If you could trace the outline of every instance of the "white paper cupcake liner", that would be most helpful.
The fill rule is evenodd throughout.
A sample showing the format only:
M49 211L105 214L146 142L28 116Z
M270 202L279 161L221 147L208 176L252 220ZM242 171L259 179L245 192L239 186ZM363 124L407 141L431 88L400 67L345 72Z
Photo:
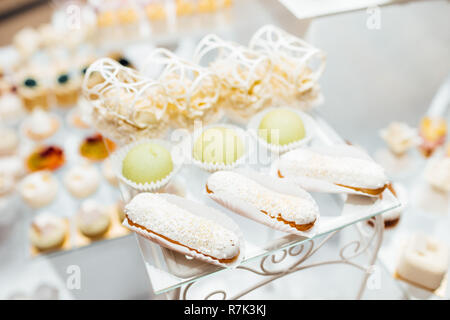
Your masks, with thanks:
M205 262L219 266L229 268L235 268L241 264L245 256L245 240L242 232L237 224L225 214L216 209L207 206L203 204L174 195L168 194L159 194L169 202L182 208L197 216L205 218L214 222L231 231L237 235L239 240L239 255L232 263L222 263L217 260L181 245L178 245L152 233L147 232L139 228L129 225L126 218L124 221L123 225L150 240L164 247Z
M213 172L223 170L231 170L235 168L244 164L248 158L249 154L249 150L252 148L252 144L251 137L242 129L236 126L228 124L212 124L195 131L184 140L186 153L185 157L190 161L190 162L204 170L209 172ZM216 127L233 129L237 134L243 143L244 145L244 154L234 162L229 164L221 163L209 163L198 160L194 158L193 153L193 149L195 144L197 140L205 130Z
M272 107L264 110L260 112L250 119L247 128L252 136L260 145L274 153L281 154L286 152L309 144L313 138L315 134L316 127L315 120L310 116L304 112L290 107ZM293 112L299 115L303 122L305 131L305 136L303 139L284 145L279 145L271 144L266 141L258 135L259 125L263 117L269 112L280 108L286 109Z
M168 184L168 183L182 166L184 161L182 155L174 152L174 148L176 145L161 139L143 139L127 145L117 150L110 155L113 170L120 181L124 183L127 187L132 189L132 195L136 192L154 192L159 190L163 187ZM122 162L131 149L136 146L147 142L152 142L163 146L168 149L171 154L173 163L173 170L166 176L160 180L154 182L142 184L134 182L124 177L122 173Z
M297 176L295 177L285 177L284 179L297 185L310 192L346 194L352 194L373 197L377 197L380 195L371 195L360 191L345 187L340 186L334 183L315 178L302 176ZM364 150L354 146L344 144L340 145L320 146L309 147L308 149L323 155L336 156L344 156L358 158L371 161L373 160ZM280 158L272 163L270 170L270 174L275 177L279 177L278 172ZM367 188L367 186L359 186L356 188Z
M207 193L204 194L223 206L236 213L250 219L263 224L271 228L281 231L309 238L313 237L317 232L320 216L318 216L312 228L306 231L300 231L295 228L288 225L261 212L256 208L248 203L226 193L221 192ZM235 169L234 172L241 174L253 180L266 188L276 192L314 201L315 201L310 194L298 186L292 183L266 175L261 174L253 170L247 169Z

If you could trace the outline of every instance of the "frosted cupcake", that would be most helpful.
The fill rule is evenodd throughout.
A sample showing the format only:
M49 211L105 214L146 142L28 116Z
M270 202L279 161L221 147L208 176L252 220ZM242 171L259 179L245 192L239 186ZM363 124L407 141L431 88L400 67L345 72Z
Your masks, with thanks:
M90 238L97 238L103 236L108 230L110 226L111 220L107 207L104 206L92 200L87 200L82 203L80 210L77 215L77 226L80 232L84 235Z
M25 136L35 141L40 141L48 138L55 134L58 130L60 126L60 122L57 116L53 115L48 112L41 109L34 109L30 117L26 119L23 125L23 132Z
M78 100L80 93L81 89L81 85L79 79L73 77L70 73L66 72L61 72L56 78L54 88L54 92L58 105L62 107L71 106L75 105Z
M49 89L45 86L35 77L30 76L30 77L25 78L21 84L18 89L18 93L21 98L26 109L30 111L37 107L42 107L40 108L48 109L50 104L49 97Z
M58 183L54 176L48 171L40 171L31 174L25 177L21 183L19 189L21 196L26 203L31 207L37 209L45 206L51 203L55 198L57 194L58 188Z
M66 239L68 233L68 229L67 222L62 218L56 216L49 213L44 213L37 216L33 221L30 227L29 233L29 237L32 245L37 249L41 251L53 250L62 247Z
M73 167L65 174L64 179L64 183L67 189L74 197L79 198L84 198L89 196L96 192L99 186L100 180L100 175L97 168L91 164L85 163L86 164L77 165Z

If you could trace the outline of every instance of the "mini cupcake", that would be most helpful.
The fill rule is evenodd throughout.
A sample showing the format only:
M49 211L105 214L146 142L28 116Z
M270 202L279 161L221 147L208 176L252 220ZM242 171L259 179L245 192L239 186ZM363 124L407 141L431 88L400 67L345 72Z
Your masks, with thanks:
M118 179L113 167L112 161L108 158L103 162L102 167L102 171L103 175L106 179L112 186L117 187L118 185Z
M28 111L32 111L34 108L39 107L44 109L48 109L50 104L49 97L49 92L48 88L38 81L37 77L26 77L18 88L18 93L22 100L25 107Z
M57 116L38 108L34 109L30 117L26 119L22 127L22 130L25 136L35 141L39 141L47 139L53 135L59 130L60 126L60 121Z
M79 198L84 198L89 196L96 192L99 186L100 180L100 175L97 168L91 164L85 163L86 164L77 165L69 169L69 171L65 174L64 179L64 183L67 189L74 197Z
M24 201L31 207L36 209L47 205L51 203L55 198L57 194L58 188L58 183L56 179L50 171L40 171L31 174L25 177L22 181L19 188L20 193Z
M416 130L410 127L406 123L398 122L391 122L387 128L381 130L380 134L383 139L386 143L390 151L396 155L400 156L404 154L413 147L415 147L418 143L418 135Z
M10 155L14 154L17 150L19 144L19 140L18 136L14 130L4 127L0 127L0 156Z
M79 151L82 156L87 159L93 161L101 161L107 158L109 154L115 150L116 146L114 142L104 137L99 133L86 137L81 144Z
M29 236L31 243L34 247L40 251L54 250L62 247L67 237L68 233L68 226L66 221L62 218L56 216L49 213L42 213L34 218L29 231Z
M35 149L27 158L26 163L28 170L32 172L42 170L51 170L53 171L58 169L65 164L65 160L66 162L64 151L60 148L56 146L40 146Z
M111 218L109 214L108 209L104 206L94 201L90 200L86 200L86 201L82 203L80 210L77 215L77 226L80 232L87 237L92 238L98 238L104 235L108 230L110 226L111 222Z
M83 98L79 99L78 106L69 112L66 119L67 123L72 127L78 129L83 130L91 128L89 117L90 105L89 103L86 99Z
M109 56L110 58L115 60L120 64L125 67L132 68L134 68L134 66L130 61L128 58L126 58L124 54L119 52L112 52L114 53L110 53Z
M54 91L58 105L62 107L72 106L76 104L81 91L81 85L79 79L73 77L70 73L66 72L61 72L57 77L55 82Z
M163 1L157 0L149 3L144 9L148 19L153 22L158 21L164 20L166 17L166 11L165 6Z
M243 163L246 158L248 146L247 147L248 140L245 132L237 127L226 125L214 125L203 129L205 130L194 132L193 137L192 160L194 164L208 171L229 170Z

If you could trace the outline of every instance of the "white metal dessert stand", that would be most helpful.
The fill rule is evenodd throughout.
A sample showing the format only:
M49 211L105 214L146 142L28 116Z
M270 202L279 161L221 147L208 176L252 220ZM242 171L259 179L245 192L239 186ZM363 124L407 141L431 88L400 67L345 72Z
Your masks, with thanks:
M339 230L332 232L327 235L320 241L311 240L301 244L290 247L269 255L262 257L257 268L253 268L242 265L237 267L236 272L249 272L261 276L262 280L255 284L241 289L241 291L230 296L225 289L215 289L202 298L207 299L218 297L224 299L238 299L255 290L287 275L303 270L333 264L344 264L355 268L363 272L363 277L356 298L360 299L365 291L368 279L373 271L373 266L376 261L379 249L382 243L384 226L382 215L375 216L375 226L370 234L359 233L360 238L352 241L342 246L336 259L326 260L320 262L308 263L307 260L313 256L326 242L339 232ZM168 292L167 297L173 299L188 299L191 291L195 290L195 286L196 282L192 282L169 293ZM363 265L353 261L357 257L366 253L369 255L369 264ZM295 257L295 262L287 262L287 257Z

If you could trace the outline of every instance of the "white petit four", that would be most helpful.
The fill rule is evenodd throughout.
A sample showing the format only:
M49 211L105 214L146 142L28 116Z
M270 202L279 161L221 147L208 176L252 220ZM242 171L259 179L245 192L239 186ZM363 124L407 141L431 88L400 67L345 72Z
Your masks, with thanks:
M93 200L87 200L82 203L80 210L77 215L77 225L81 233L88 237L95 238L104 235L109 228L111 220L111 217L108 211L107 207Z
M449 249L446 244L426 235L418 234L411 237L402 251L397 268L397 274L402 278L408 281L431 290L439 288L444 277L448 270L449 262Z
M64 179L64 183L69 192L75 197L79 198L83 198L87 197L95 192L98 188L100 181L100 175L97 168L93 165L86 163L74 166L65 174Z
M24 201L29 205L34 208L38 208L43 207L49 204L53 201L56 196L58 189L58 183L50 171L40 171L30 174L24 178L20 185L20 193Z

